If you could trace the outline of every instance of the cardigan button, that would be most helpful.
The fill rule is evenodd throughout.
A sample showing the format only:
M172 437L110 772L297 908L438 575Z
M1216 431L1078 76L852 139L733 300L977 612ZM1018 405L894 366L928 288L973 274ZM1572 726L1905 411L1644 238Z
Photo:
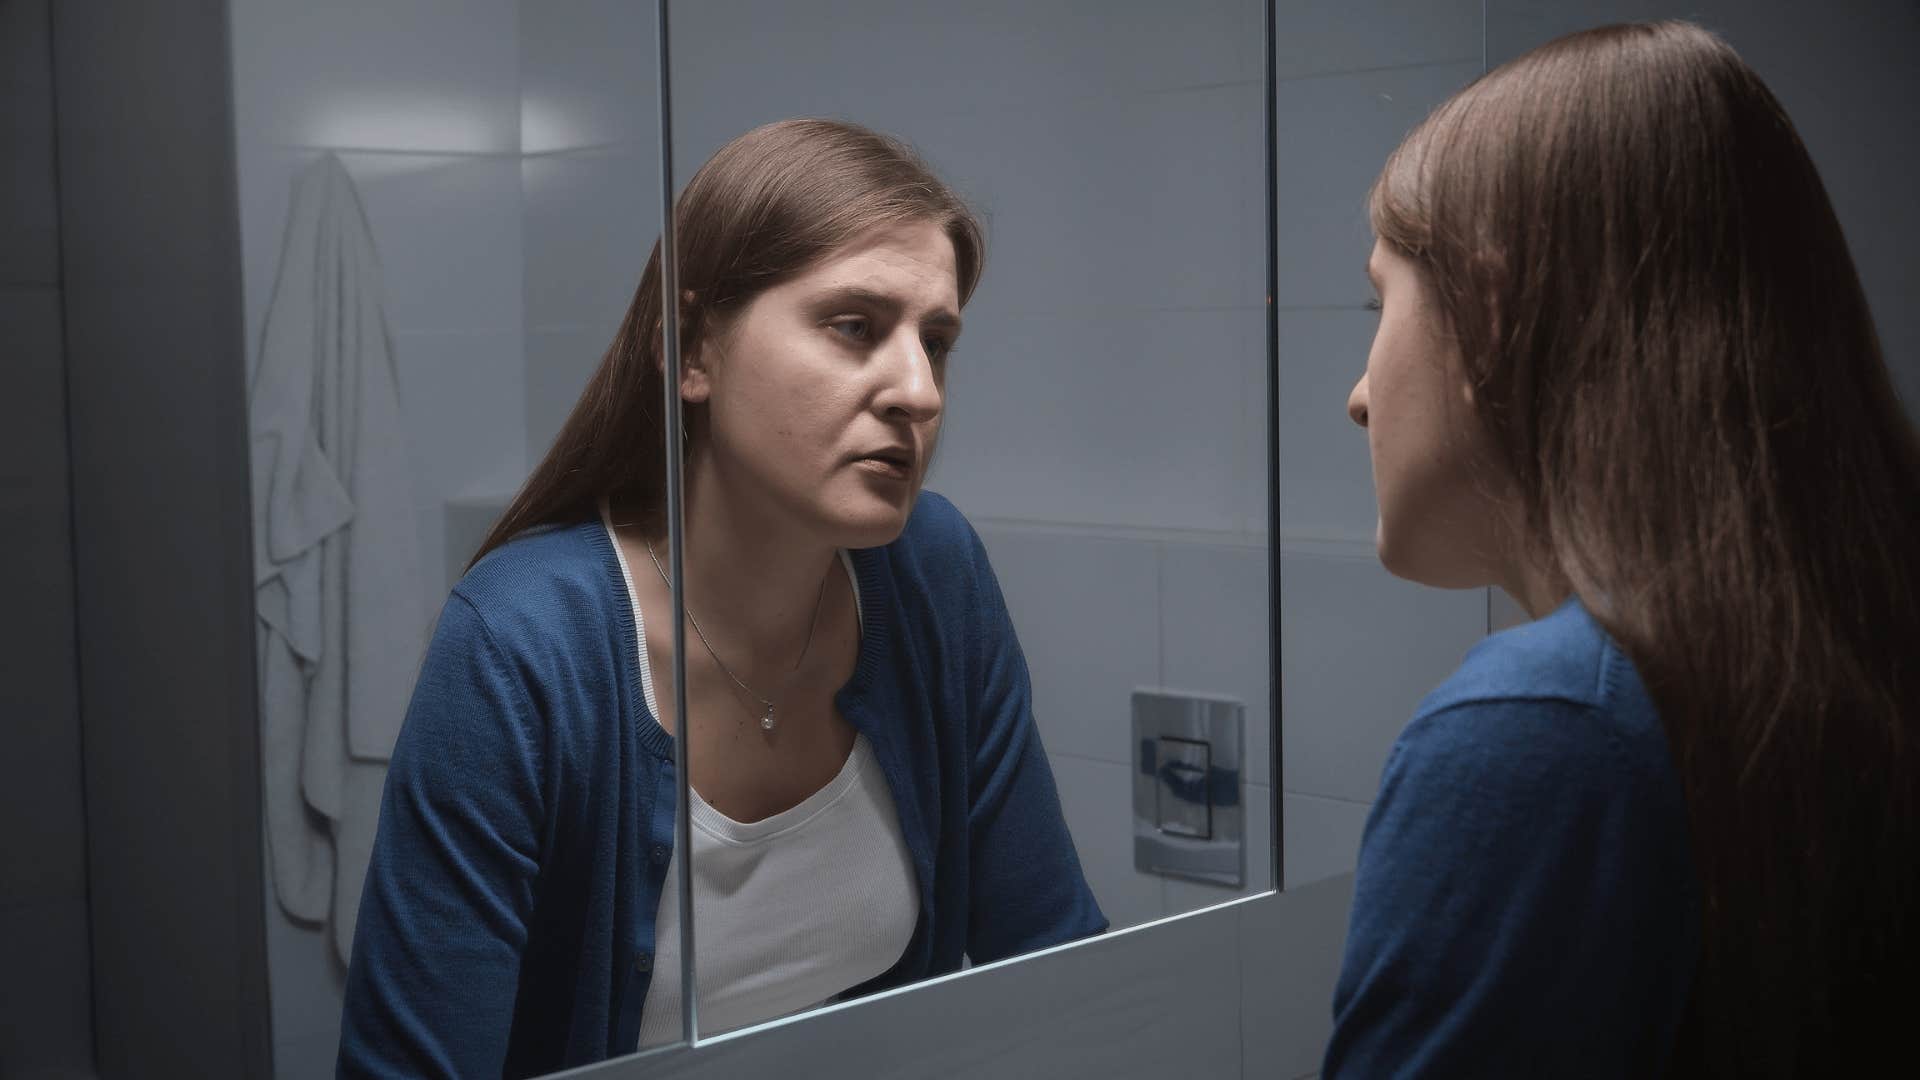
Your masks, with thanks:
M652 965L652 958L649 953L643 951L635 953L634 966L636 971L643 974L650 972Z
M652 848L650 853L652 862L658 865L664 865L669 861L670 855L669 849L664 845L655 844Z

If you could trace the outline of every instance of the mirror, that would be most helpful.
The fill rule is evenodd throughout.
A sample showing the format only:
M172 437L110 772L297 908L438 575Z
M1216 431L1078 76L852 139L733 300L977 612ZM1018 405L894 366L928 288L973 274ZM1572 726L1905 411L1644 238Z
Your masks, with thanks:
M681 198L680 266L688 300L686 605L705 635L689 637L692 854L700 1038L1272 888L1269 598L1263 5L807 3L733 0L672 7L672 152Z
M354 1068L413 1070L434 1059L453 1071L545 1071L632 1051L660 943L630 915L673 891L669 862L677 796L670 738L617 716L640 716L642 627L622 575L653 572L620 560L592 490L565 480L587 466L588 440L576 440L556 485L536 473L618 331L662 222L658 45L652 4L327 5L241 0L231 5L234 100L249 372L273 1057L280 1077L331 1074L337 1048ZM606 490L662 486L666 446L632 447ZM649 1046L682 1041L677 1007L648 1000Z

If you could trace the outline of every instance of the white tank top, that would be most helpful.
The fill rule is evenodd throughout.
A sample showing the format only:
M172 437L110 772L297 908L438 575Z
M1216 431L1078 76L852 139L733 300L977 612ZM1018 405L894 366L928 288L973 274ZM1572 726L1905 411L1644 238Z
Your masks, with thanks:
M705 1037L818 1006L891 968L906 949L919 915L919 890L887 781L864 734L859 736L837 776L796 806L760 821L744 823L729 819L690 790L699 1028ZM655 922L655 958L637 1049L679 1040L681 1000L677 878L680 851L672 856ZM647 658L645 629L623 553L620 562L635 616L643 691L652 716L659 714ZM857 578L844 551L842 557L860 611Z

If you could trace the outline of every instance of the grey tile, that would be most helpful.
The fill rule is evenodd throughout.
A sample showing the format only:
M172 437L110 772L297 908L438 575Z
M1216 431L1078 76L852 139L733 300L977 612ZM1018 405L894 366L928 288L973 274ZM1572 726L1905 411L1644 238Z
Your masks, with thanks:
M1374 538L1377 511L1367 433L1352 423L1346 413L1346 402L1353 385L1364 372L1378 317L1369 311L1281 311L1278 322L1278 459L1279 519L1283 537L1344 540L1371 546ZM1264 459L1265 446L1254 452Z
M1283 797L1285 888L1293 889L1355 870L1360 841L1371 805L1286 792Z
M1519 625L1531 620L1525 610L1508 594L1502 589L1489 589L1489 633Z
M1281 307L1328 306L1360 307L1370 295L1363 269L1373 238L1364 207L1368 190L1395 146L1434 107L1481 72L1478 62L1421 67L1404 67L1280 83L1275 91L1277 302Z
M952 362L940 449L929 482L976 516L1108 526L1233 530L1244 521L1239 389L1246 324L1258 320L1256 312L1119 310L1021 314L981 310L968 312L969 327Z
M0 956L7 958L0 974L0 1011L8 1020L0 1026L0 1059L10 1076L87 1076L93 1071L87 906L83 898L0 909Z
M528 154L611 143L652 144L658 137L658 87L656 13L653 5L619 0L543 0L539 4L521 7L519 69L521 100L520 149Z
M1149 931L1091 941L1043 956L972 971L943 983L856 1004L716 1044L616 1062L580 1072L581 1080L725 1078L759 1076L855 1076L905 1080L959 1077L1232 1077L1241 1075L1239 948L1244 940L1237 908L1172 921Z
M1447 62L1478 61L1481 55L1483 23L1481 0L1362 0L1333 4L1304 0L1280 0L1275 5L1275 49L1276 77L1285 79L1347 71Z
M1236 83L1217 87L1064 102L1044 99L928 119L900 118L933 166L988 220L988 271L974 302L984 309L1018 311L1075 309L1255 306L1263 304L1264 252L1259 229L1246 227L1263 216L1263 122L1257 85Z
M1131 767L1131 693L1135 688L1160 684L1158 625L1158 553L1151 543L988 526L980 529L1031 673L1034 715L1048 751Z
M332 1033L323 1033L284 1040L276 1039L274 1050L275 1080L331 1080L336 1074L339 1040L337 1030Z
M1088 882L1112 928L1119 929L1160 918L1164 909L1162 878L1136 870L1133 861L1133 824L1131 766L1054 754L1050 760L1061 799L1062 809Z
M1331 1006L1352 898L1352 876L1345 875L1279 894L1272 903L1260 901L1239 907L1243 1015L1241 1027L1245 1076L1300 1077L1318 1069L1331 1028Z
M612 149L527 158L521 168L524 216L526 326L537 329L578 329L599 341L594 357L609 344L637 289L646 264L660 234L659 165L654 151L632 144Z
M1143 0L1034 4L1018 0L985 0L959 5L929 0L844 0L805 9L769 0L711 0L676 9L672 26L676 99L736 117L777 106L786 116L846 111L859 120L876 105L910 117L1057 100L1105 98L1114 94L1259 80L1259 4L1253 0L1204 0L1176 5ZM935 43L943 60L929 61L927 49Z
M480 331L468 333L395 333L392 339L402 407L416 475L417 502L435 509L447 497L516 490L526 472L524 339L515 331Z
M311 1056L313 1039L330 1040L337 1046L341 1012L344 1002L344 969L334 954L332 935L327 929L299 924L289 919L279 907L269 882L266 917L268 974L272 1014L272 1033L277 1050L296 1042L299 1057ZM281 1078L311 1074L308 1067L289 1068L289 1062L276 1055L276 1071ZM327 1054L327 1066L330 1071L333 1057Z
M389 324L396 333L522 329L524 259L520 162L513 156L449 158L433 156L343 155L343 161L359 188L381 264Z
M544 457L611 344L611 337L591 328L535 328L526 331L525 417L526 449L529 466Z
M442 528L446 562L445 585L448 592L464 573L467 563L477 551L494 524L504 513L510 501L510 494L449 499L444 506L445 521Z
M1275 646L1270 633L1268 555L1265 547L1167 543L1163 553L1162 598L1164 684L1167 688L1228 696L1246 705L1245 749L1245 781L1255 784L1271 783L1272 682L1271 671Z
M240 142L450 152L517 152L520 117L518 21L521 5L511 0L441 0L397 6L370 0L314 5L292 0L255 0L234 6L231 17L235 127Z
M1282 687L1283 789L1369 803L1375 796L1388 749L1423 698L1455 669L1475 642L1486 635L1486 590L1438 590L1393 578L1372 558L1282 552Z

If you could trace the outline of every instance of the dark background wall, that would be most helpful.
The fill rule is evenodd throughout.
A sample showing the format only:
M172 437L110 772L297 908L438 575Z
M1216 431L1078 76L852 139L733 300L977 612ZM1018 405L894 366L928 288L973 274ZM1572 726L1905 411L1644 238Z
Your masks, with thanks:
M83 1075L91 1066L90 965L76 664L55 152L55 117L48 0L0 0L0 487L0 515L7 537L0 572L0 852L0 1076Z
M1651 18L1687 18L1721 34L1756 70L1785 106L1820 170L1862 278L1889 363L1910 415L1920 416L1920 254L1920 119L1920 62L1920 4L1912 0L1852 0L1828 5L1782 0L1489 0L1487 15L1487 62L1494 66L1559 35L1606 23Z

